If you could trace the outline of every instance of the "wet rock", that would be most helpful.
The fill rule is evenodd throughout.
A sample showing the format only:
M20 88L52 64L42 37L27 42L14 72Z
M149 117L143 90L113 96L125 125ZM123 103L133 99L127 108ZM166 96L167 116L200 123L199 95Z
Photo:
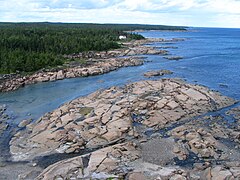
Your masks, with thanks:
M18 127L21 128L25 127L29 124L31 124L29 123L33 120L29 119L27 120L23 120L19 123Z
M228 88L228 85L227 84L219 83L219 87L224 88Z
M191 121L187 121L182 125L175 128L168 134L174 138L178 145L174 149L173 151L178 157L182 150L181 148L184 147L184 151L191 156L192 153L199 157L192 160L188 157L187 159L182 159L184 164L184 161L189 164L191 160L194 164L194 172L191 172L194 177L201 177L201 179L211 179L211 167L213 168L218 167L217 169L213 169L214 171L224 171L219 173L219 175L223 176L227 174L228 177L230 167L237 167L240 165L234 162L240 161L240 153L239 149L235 147L236 142L233 141L233 132L240 130L234 126L237 124L233 124L233 130L231 126L226 126L220 122L224 120L224 117L214 116L206 116ZM220 170L218 166L213 166L213 164L217 165L222 164ZM214 126L211 125L213 122ZM230 176L229 178L234 178ZM217 172L214 176L216 176ZM222 168L227 167L228 168Z
M169 74L173 74L174 73L168 70L160 70L158 71L152 71L145 73L144 72L144 76L148 77L157 76L161 76Z
M134 144L130 143L124 143L97 150L91 153L66 160L61 161L50 166L43 171L36 179L55 179L59 177L71 179L120 179L127 176L127 179L186 179L187 173L183 170L176 167L162 167L157 165L144 162L140 159L141 155L138 149ZM88 161L83 163L84 159Z
M189 147L188 150L189 151L193 152L198 155L198 156L204 158L215 157L219 156L217 154L217 149L218 143L216 139L209 133L206 132L205 135L198 133L202 130L197 130L193 127L189 128L188 126L181 126L173 130L172 133L173 137L181 139L180 144L182 144L181 140L182 141L187 141L184 143L187 143Z
M8 128L10 126L5 122L0 122L0 134Z

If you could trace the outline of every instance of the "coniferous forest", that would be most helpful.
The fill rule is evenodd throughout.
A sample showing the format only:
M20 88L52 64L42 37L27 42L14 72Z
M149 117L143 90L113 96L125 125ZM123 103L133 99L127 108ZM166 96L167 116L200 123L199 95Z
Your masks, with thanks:
M120 48L121 46L119 42L119 35L126 35L128 39L141 39L145 37L138 34L132 33L128 33L125 31L132 31L137 29L146 30L184 30L184 27L163 26L153 25L126 25L116 24L118 25L110 24L82 24L60 23L0 23L0 74L14 73L19 72L33 72L45 68L61 65L67 60L62 56L70 54L89 51L106 51L111 49Z

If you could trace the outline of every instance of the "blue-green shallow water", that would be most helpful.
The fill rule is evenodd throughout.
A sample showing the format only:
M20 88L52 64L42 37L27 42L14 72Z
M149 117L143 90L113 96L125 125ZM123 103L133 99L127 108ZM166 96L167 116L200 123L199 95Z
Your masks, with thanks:
M0 94L0 104L7 104L8 108L8 113L13 114L16 123L19 123L23 118L27 118L30 112L32 118L36 119L45 113L57 108L59 106L65 102L69 101L76 98L80 96L86 95L95 91L99 89L102 89L116 85L123 85L130 82L140 80L145 78L141 75L146 71L155 63L152 63L147 63L143 66L123 68L106 74L96 76L80 78L68 79L62 80L60 81L43 83L27 86L16 91L5 93ZM158 64L157 60L155 64Z
M30 85L13 92L5 93L0 93L0 104L7 104L9 113L13 115L11 121L17 124L23 119L30 117L36 119L45 113L51 111L66 102L81 96L86 95L99 89L117 85L122 85L127 83L145 79L143 73L150 70L167 69L172 70L175 74L166 77L178 77L183 78L190 82L196 82L207 86L233 98L240 99L239 87L240 87L240 29L225 29L195 28L188 32L174 32L152 31L142 32L141 34L147 37L179 38L186 38L186 41L174 43L156 43L155 46L174 46L178 49L168 49L173 56L183 56L184 59L177 61L170 61L165 59L161 56L145 56L153 62L146 63L142 66L123 68L107 74L97 76L82 78L67 79L59 81ZM218 84L225 84L229 87L222 87ZM101 79L102 83L99 82Z

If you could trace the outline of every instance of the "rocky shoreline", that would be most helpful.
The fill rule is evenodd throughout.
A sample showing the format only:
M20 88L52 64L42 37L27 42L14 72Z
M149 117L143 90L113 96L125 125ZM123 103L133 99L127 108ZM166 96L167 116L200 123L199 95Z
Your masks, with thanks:
M202 86L189 84L179 79L163 79L154 81L142 81L130 84L123 87L114 87L96 92L85 97L81 97L63 105L52 112L46 114L37 121L27 125L26 129L15 134L10 143L10 150L13 161L30 161L35 162L37 167L39 157L50 156L56 154L75 154L76 157L63 160L51 165L41 172L36 179L157 179L236 179L240 178L239 123L239 108L230 109L227 114L236 117L235 123L231 126L225 121L225 117L209 115L200 116L209 112L213 112L236 103L236 101ZM31 171L19 175L24 179L31 177Z
M240 107L237 101L200 85L190 84L180 79L162 79L160 80L149 80L136 82L120 87L113 87L95 92L87 96L81 97L64 104L55 110L44 115L36 121L24 120L11 132L14 134L9 143L10 159L6 162L0 162L0 179L35 179L39 180L58 179L119 179L140 180L144 179L155 180L183 180L187 179L200 180L211 180L240 179ZM168 52L143 45L150 43L159 42L171 42L182 41L182 39L173 39L169 40L159 39L146 39L124 43L125 48L106 52L92 52L69 55L68 58L88 58L88 64L83 67L76 64L72 64L65 68L39 72L27 77L7 77L0 86L2 91L11 91L28 84L86 76L91 76L106 73L123 67L140 65L144 63L144 59L134 56L146 54L159 54L163 55ZM6 123L9 118L5 111L7 107L3 104L0 108L0 135L10 126ZM166 70L143 72L144 77L162 76L173 72ZM177 60L181 58L176 56L169 60Z
M143 59L134 56L143 55L166 55L168 52L165 50L161 50L153 47L145 46L145 44L157 42L176 42L185 40L175 38L168 40L160 38L152 39L154 38L149 38L142 40L137 40L123 43L123 48L105 52L90 52L68 55L65 56L66 58L71 59L80 59L82 58L87 59L87 63L84 65L77 63L72 63L65 66L67 67L62 67L50 70L44 70L37 72L32 75L22 76L18 74L12 75L4 75L0 80L0 92L4 92L11 91L15 90L26 85L42 82L61 80L67 78L83 77L103 74L108 72L113 71L122 67L134 66L138 66L143 64Z
M91 65L86 67L74 67L62 69L54 71L46 72L39 72L32 75L23 77L15 78L3 82L0 86L0 91L4 92L11 91L18 89L26 85L35 84L35 83L52 81L61 80L67 78L84 77L103 74L108 72L113 71L122 67L135 66L142 65L144 61L140 58L132 57L128 58L118 58L108 59L108 61L103 60L101 61L99 60Z

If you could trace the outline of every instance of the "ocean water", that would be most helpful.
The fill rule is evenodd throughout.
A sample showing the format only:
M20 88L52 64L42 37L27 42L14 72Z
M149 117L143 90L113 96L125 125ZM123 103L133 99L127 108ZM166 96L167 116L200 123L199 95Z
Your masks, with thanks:
M240 94L239 90L240 86L240 29L207 28L193 28L186 32L159 32L153 31L141 33L146 37L180 38L184 38L187 40L176 44L168 44L169 46L173 45L179 48L170 50L171 54L175 56L182 56L184 59L178 62L163 61L162 66L175 72L174 76L178 77L185 78L189 81L196 81L201 84L205 85L213 89L218 90L224 94L235 98L240 100ZM227 88L220 85L222 84L228 86ZM158 44L161 46L162 44Z
M0 93L0 104L6 104L8 107L8 112L12 117L9 122L17 125L22 119L30 118L37 119L44 114L55 109L65 102L69 101L78 97L83 96L98 90L113 86L119 86L131 82L146 79L143 75L146 71L154 70L167 69L173 71L174 75L168 75L163 77L180 77L192 83L196 83L204 85L214 90L220 91L223 94L239 100L240 96L239 87L240 89L240 29L200 28L192 28L187 32L153 31L140 32L146 37L164 38L168 39L173 38L185 38L185 41L173 43L154 43L159 48L165 48L170 46L175 47L167 49L171 56L182 56L183 60L173 61L164 59L163 56L154 55L144 56L150 61L141 66L122 68L116 71L102 75L90 77L67 79L59 81L30 85L13 92L4 93Z

